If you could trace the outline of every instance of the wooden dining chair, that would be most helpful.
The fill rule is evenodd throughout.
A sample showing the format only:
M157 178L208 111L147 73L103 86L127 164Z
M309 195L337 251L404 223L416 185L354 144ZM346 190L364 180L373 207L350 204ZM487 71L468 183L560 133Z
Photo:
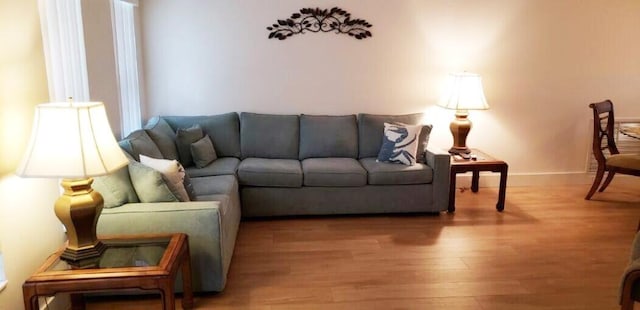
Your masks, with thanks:
M593 133L593 141L592 145L593 153L598 164L596 175L592 186L584 199L588 200L591 198L600 185L599 193L604 191L608 186L616 173L640 176L640 154L620 154L616 146L614 138L614 124L615 126L613 104L609 99L602 102L589 104L593 111L593 118L594 122ZM604 175L605 171L609 171L607 177L601 187L600 184ZM610 156L605 156L603 150L608 149ZM603 140L606 136L606 143L603 147Z

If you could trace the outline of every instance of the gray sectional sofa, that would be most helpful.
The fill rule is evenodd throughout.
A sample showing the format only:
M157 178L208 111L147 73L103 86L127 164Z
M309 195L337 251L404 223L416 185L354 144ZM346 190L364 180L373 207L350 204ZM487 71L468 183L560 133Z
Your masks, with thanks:
M98 234L130 234L137 233L184 232L190 236L194 287L198 291L222 291L225 285L241 217L426 212L440 212L447 209L450 158L447 152L427 146L431 126L425 125L421 131L418 163L410 166L375 161L382 143L384 122L399 122L409 124L420 124L422 113L403 115L376 115L366 114L338 116L298 115L273 115L242 112L210 116L165 116L152 118L144 128L133 133L119 143L136 161L140 154L155 158L180 159L180 146L176 146L177 133L183 129L198 125L211 139L217 159L203 167L189 166L185 168L195 195L193 202L129 202L117 207L104 209L98 224Z

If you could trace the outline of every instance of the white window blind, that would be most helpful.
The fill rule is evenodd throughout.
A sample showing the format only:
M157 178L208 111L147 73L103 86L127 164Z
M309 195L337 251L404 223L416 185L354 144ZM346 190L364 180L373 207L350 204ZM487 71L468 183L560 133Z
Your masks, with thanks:
M140 102L139 75L138 70L135 17L134 11L137 3L133 1L112 0L112 8L115 49L118 78L119 93L121 109L122 135L125 136L142 126Z
M41 27L49 90L50 101L65 101L69 96L78 101L89 101L89 95L88 78L82 20L81 5L80 0L39 0Z

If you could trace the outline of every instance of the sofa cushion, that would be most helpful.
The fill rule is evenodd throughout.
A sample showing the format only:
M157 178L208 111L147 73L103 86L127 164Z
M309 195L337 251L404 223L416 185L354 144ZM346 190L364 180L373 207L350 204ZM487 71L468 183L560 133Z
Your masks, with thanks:
M427 165L420 163L410 166L395 164L391 163L377 162L375 158L364 158L359 160L360 162L367 172L368 178L368 184L375 185L395 185L418 184L427 184L432 183L433 177L433 169Z
M128 167L126 166L107 175L95 177L92 185L93 189L99 192L102 196L104 200L104 208L109 208L118 207L126 203L132 203L139 202L139 200L132 183L131 182Z
M190 149L191 155L195 165L198 168L204 168L216 159L218 158L211 140L209 136L206 135L199 140L191 144Z
M204 135L201 127L196 124L191 127L187 128L178 128L176 136L176 143L180 162L186 167L193 166L193 159L191 153L191 145L204 137Z
M210 176L193 178L191 181L199 201L202 200L201 197L209 195L222 194L227 194L225 195L233 194L233 190L237 190L237 181L235 177L231 175L220 175L218 176Z
M397 115L384 115L362 114L358 114L358 121L359 151L358 158L377 157L382 145L382 140L384 129L384 122L388 123L395 122L407 124L422 124L423 113L413 113L415 114ZM432 126L433 125L423 125L420 135L420 143L418 147L418 162L425 162L424 156Z
M303 176L299 160L288 159L246 158L242 161L238 168L238 177L240 185L275 187L301 187Z
M328 186L335 187L364 186L367 182L367 174L365 170L356 159L350 158L309 158L302 161L302 168L304 176L304 186Z
M299 159L313 158L334 157L357 158L358 150L358 133L356 119L355 115L335 116L300 115L300 142Z
M140 202L179 202L178 198L174 195L166 184L161 173L138 162L130 162L128 168L132 183Z
M126 138L119 142L119 145L131 155L135 160L139 161L139 155L142 154L150 157L157 158L164 158L161 152L154 142L150 137L145 130L140 129L133 132L129 134Z
M240 114L241 134L241 151L243 159L251 157L261 158L297 159L299 146L299 117L296 115L277 115L248 113L244 112Z
M235 157L240 158L241 154L240 139L240 127L238 114L234 112L224 114L204 116L162 116L175 132L179 128L187 128L197 124L203 129L204 133L209 135L216 150L217 156L222 157Z
M223 157L215 160L208 165L202 168L198 168L194 166L185 168L187 175L193 178L198 177L220 175L235 175L238 167L240 163L240 159L233 157Z
M410 125L398 123L384 123L384 127L383 142L379 153L377 159L380 162L399 163L397 164L411 165L415 165L419 141L419 137L422 125Z
M183 167L177 160L159 159L152 158L141 154L140 157L140 163L161 173L166 184L174 195L181 201L190 201L189 195L185 187L185 172Z
M156 116L149 120L144 127L145 130L152 140L153 140L165 159L173 159L178 160L179 158L175 140L176 138L176 134L166 121L162 118Z

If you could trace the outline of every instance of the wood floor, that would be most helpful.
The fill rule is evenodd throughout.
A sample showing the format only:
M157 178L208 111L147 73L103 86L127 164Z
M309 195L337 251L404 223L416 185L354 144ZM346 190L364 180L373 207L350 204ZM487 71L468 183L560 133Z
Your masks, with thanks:
M242 221L226 289L222 294L196 295L196 309L263 309L267 310L314 309L556 309L617 309L617 291L621 274L628 261L630 247L640 216L640 178L617 177L605 193L596 193L591 201L583 200L589 185L550 188L508 187L505 213L495 212L497 188L481 188L477 195L468 190L460 190L457 195L457 210L455 214L382 216L354 216ZM86 309L160 309L160 300L155 297L100 300L90 300Z

